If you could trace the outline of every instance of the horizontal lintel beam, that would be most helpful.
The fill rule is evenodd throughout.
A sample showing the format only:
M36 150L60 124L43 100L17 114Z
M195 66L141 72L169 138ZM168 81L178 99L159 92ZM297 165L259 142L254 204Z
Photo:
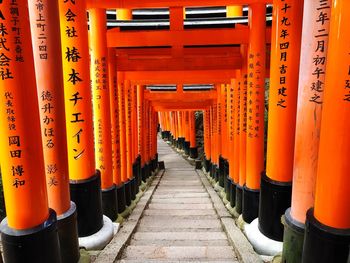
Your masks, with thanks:
M174 7L198 7L221 6L246 5L257 3L271 4L273 0L214 0L176 0L178 1L170 0L101 0L87 0L87 8L104 8L108 9L127 8L151 8Z

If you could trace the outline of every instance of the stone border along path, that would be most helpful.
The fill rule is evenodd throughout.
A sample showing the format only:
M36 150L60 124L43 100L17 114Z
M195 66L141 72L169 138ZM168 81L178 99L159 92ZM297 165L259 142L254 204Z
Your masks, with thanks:
M166 170L157 174L149 188L144 194L128 219L123 222L119 232L115 235L113 239L100 253L94 262L98 263L121 262L256 262L262 262L261 258L257 255L244 235L237 227L234 220L228 211L202 171L196 170L184 159L162 140L158 138L158 149L159 159L165 162Z

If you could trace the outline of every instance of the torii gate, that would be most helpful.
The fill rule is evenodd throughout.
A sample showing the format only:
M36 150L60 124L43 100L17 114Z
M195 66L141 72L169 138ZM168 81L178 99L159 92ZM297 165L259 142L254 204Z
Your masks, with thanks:
M350 206L346 195L350 190L348 175L349 139L347 135L349 110L349 17L346 13L350 6L349 0L319 1L266 0L217 0L214 4L225 6L239 5L236 15L241 14L242 5L249 5L249 26L237 25L233 28L207 29L184 29L184 7L213 5L212 0L103 0L41 0L0 1L0 73L0 157L7 214L7 218L0 224L5 262L77 262L79 257L78 237L83 238L96 234L130 206L140 186L157 168L157 150L156 145L158 118L176 145L182 149L194 148L193 110L204 110L205 166L216 181L224 188L230 203L248 224L258 219L260 233L276 241L281 241L286 230L284 259L325 262L331 257L341 262L348 258L350 234ZM170 7L170 30L121 31L117 28L108 30L106 26L106 9L120 9L120 20L131 19L131 8ZM294 157L297 166L299 157L318 159L316 190L312 183L307 184L308 203L300 208L298 202L291 203ZM303 134L300 114L318 117L317 125L308 127L307 134L322 134L312 144L319 149L319 156L310 156L302 140L297 141L297 155L293 156L298 96L300 104L324 102L321 121L319 107L314 113L310 108L299 110L297 135ZM271 75L267 162L265 172L264 145L265 77ZM316 62L304 54L301 66L312 78L299 80L301 32L305 46L315 45ZM158 92L144 90L148 84L176 84L176 92ZM199 92L182 90L184 84L214 84L215 89ZM274 2L273 29L266 28L266 4ZM307 99L297 93L299 82L312 86L311 98ZM294 200L302 200L303 188L299 183L293 194ZM302 25L303 6L307 15L317 20ZM272 49L270 66L266 50L270 43ZM280 222L281 217L290 206L286 213L286 229ZM313 25L314 38L308 37L309 23ZM338 191L328 184L329 174ZM90 15L90 33L88 29L86 10ZM304 251L300 246L304 239L302 233L305 227ZM326 68L326 40L329 45ZM293 250L294 241L299 249Z

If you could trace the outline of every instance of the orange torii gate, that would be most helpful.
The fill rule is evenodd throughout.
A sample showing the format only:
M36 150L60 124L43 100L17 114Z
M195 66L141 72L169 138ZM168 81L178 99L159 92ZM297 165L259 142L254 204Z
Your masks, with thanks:
M0 1L1 40L0 51L0 146L0 158L7 214L7 218L0 224L5 262L24 262L29 259L36 262L77 262L79 257L78 242L100 232L108 221L103 213L113 220L132 206L140 185L156 171L158 163L157 144L158 122L166 138L192 158L197 158L195 111L204 111L204 166L219 186L223 186L231 206L248 224L259 215L259 229L265 236L278 241L283 240L282 214L286 215L285 238L283 258L292 262L345 262L349 256L350 224L349 204L347 194L350 189L348 174L349 139L347 135L349 107L349 18L345 12L350 8L348 0L326 1L319 7L317 1L267 0L217 0L214 5L241 5L227 9L227 16L241 16L242 5L248 5L249 15L248 25L235 24L233 28L184 28L184 8L212 6L212 0L74 0L43 1L45 7L39 10L34 0ZM155 30L106 29L106 9L117 9L118 20L132 20L132 8L170 7L169 29ZM312 27L315 32L326 32L317 36L316 69L314 58L305 59L311 51L304 49L299 72L299 59L303 2L310 20L304 19L304 45L316 43L306 32L311 19L321 19L317 11L325 9L321 28ZM265 75L269 76L268 50L272 41L271 85L269 112L267 166L264 174L264 97ZM312 152L303 141L303 117L311 119L319 117L315 126L307 125L307 135L314 139ZM314 159L310 183L303 185L306 179L298 176L298 172L308 171L308 163L301 163L300 158ZM274 27L266 27L265 4L274 2ZM176 84L176 91L149 91L147 85ZM183 89L187 85L210 84L214 88L199 91ZM325 43L319 43L329 36L325 22L330 23L328 59ZM304 203L300 204L305 189L310 193ZM305 244L302 252L303 224L305 219ZM88 45L88 27L86 11L89 12L90 40ZM308 86L297 97L298 85ZM45 25L38 26L36 18L45 19ZM317 103L317 107L307 107L307 102ZM324 109L319 105L320 99L324 99ZM313 86L317 78L322 84ZM291 193L292 180L296 185ZM321 135L315 139L313 133Z

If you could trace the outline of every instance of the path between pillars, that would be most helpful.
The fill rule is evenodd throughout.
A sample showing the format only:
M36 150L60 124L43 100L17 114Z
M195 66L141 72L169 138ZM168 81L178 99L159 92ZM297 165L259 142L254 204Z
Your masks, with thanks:
M133 235L130 242L123 251L121 258L119 262L157 262L161 261L168 262L188 261L215 262L238 262L233 249L230 245L228 238L222 227L215 209L208 193L202 184L201 179L192 166L163 141L158 140L158 147L159 159L165 162L166 170L152 196L148 206L144 211L135 233Z

